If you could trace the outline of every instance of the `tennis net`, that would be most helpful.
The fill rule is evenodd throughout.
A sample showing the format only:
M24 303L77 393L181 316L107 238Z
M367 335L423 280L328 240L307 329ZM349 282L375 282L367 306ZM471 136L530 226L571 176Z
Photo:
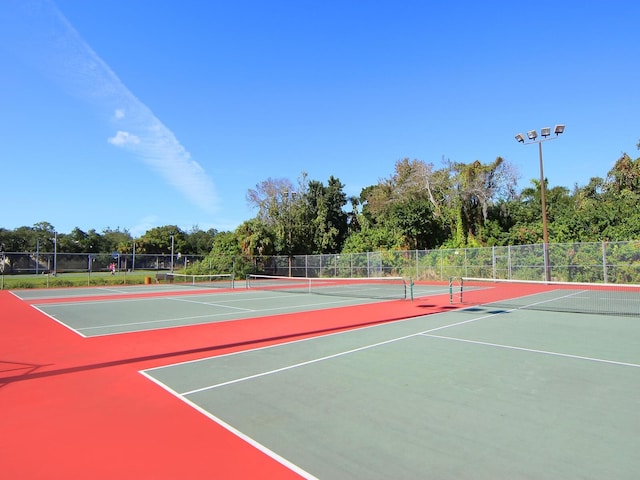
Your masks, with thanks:
M171 283L179 285L192 286L197 286L207 288L234 288L234 278L232 274L192 274L170 273L167 276L167 280Z
M640 316L640 285L580 283L552 282L532 282L508 280L490 280L474 278L464 278L458 283L460 290L460 300L464 303L481 303L505 309L521 309L593 314L627 316Z
M330 278L293 277L250 274L246 278L246 285L247 289L270 290L291 293L306 293L337 296L374 299L407 299L407 287L405 279L401 277Z

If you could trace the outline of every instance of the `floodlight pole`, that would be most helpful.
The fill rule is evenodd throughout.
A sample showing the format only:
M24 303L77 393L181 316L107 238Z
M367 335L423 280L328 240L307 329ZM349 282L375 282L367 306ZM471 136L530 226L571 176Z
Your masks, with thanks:
M548 283L551 279L550 263L549 254L549 249L548 228L546 206L546 189L543 164L542 144L543 140L538 142L539 150L539 163L540 171L541 193L542 216L543 236L543 253L544 261L545 279Z
M4 290L4 282L5 264L6 260L5 253L5 247L4 243L0 243L0 252L1 256L0 261L1 261L0 265L1 281L0 289Z
M292 207L291 202L295 199L297 192L293 191L294 192L285 191L286 212L288 224L287 254L288 256L288 276L291 277L292 275L293 253L292 234L293 229L292 212Z
M57 274L57 231L54 231L54 256L53 275L56 276Z
M536 140L538 133L534 130L528 132L527 135L530 141L525 143L524 135L519 134L515 137L518 142L525 144L530 144L537 143L539 147L539 159L540 181L542 217L543 239L543 254L544 262L545 282L551 281L551 271L549 253L548 223L547 219L546 196L546 185L544 173L543 163L542 142L556 139L558 135L564 132L565 125L556 125L554 132L556 137L550 137L550 128L545 128L541 129L541 133L542 139Z
M172 274L174 271L174 235L171 235L171 268L170 270Z
M289 227L288 238L288 276L291 277L292 275L292 226L291 207L289 203L288 206Z

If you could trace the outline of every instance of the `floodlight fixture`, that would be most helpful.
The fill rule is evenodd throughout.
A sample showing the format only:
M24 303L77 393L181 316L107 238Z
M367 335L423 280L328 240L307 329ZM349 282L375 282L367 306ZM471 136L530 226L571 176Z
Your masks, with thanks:
M551 127L544 127L540 129L541 140L537 140L538 135L536 130L531 130L527 132L527 137L529 141L527 142L524 135L520 133L515 136L517 141L524 144L530 144L537 143L539 151L540 177L540 187L542 214L543 240L543 249L544 261L545 279L547 282L551 280L551 269L549 257L549 249L548 230L546 209L546 196L545 179L543 166L542 143L545 141L552 140L555 138L549 138L551 134ZM553 133L557 136L565 131L565 125L561 124L556 124Z

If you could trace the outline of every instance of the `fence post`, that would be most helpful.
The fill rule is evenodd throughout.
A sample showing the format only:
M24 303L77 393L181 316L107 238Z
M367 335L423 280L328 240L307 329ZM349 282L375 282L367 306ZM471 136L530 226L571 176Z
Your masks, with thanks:
M350 275L348 276L353 277L354 277L353 264L353 253L350 253L349 256L349 262L350 270L349 268Z
M603 280L605 284L608 283L607 267L606 248L606 241L602 241L602 255L603 275Z
M497 267L496 263L495 246L492 246L491 249L492 257L492 261L493 279L495 280L497 277Z
M463 276L467 277L468 275L468 269L467 248L464 248L464 269L465 275Z

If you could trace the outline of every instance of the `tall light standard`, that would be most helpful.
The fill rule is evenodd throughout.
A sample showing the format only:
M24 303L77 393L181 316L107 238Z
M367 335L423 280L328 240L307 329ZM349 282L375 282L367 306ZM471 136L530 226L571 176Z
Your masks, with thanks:
M170 235L171 239L171 266L170 270L172 274L174 271L174 234Z
M39 272L39 238L37 238L36 241L36 259L35 270L36 276Z
M136 247L136 243L135 239L133 239L132 246L132 266L131 271L134 272L135 270L135 263Z
M57 231L54 231L54 258L53 271L53 275L56 276L57 274Z
M559 135L564 132L565 125L559 124L554 127L555 137L550 137L552 128L548 127L541 128L540 133L541 139L537 140L538 135L535 129L527 132L528 142L522 133L517 134L515 137L518 142L525 144L532 144L537 143L539 147L540 186L541 190L542 223L543 229L543 251L544 261L545 281L549 282L551 278L549 255L548 229L546 207L546 190L543 163L542 142L555 139Z
M286 204L286 212L288 219L288 236L287 243L288 265L288 276L291 277L292 275L292 265L293 261L292 248L292 236L293 224L292 219L290 197L292 201L295 197L297 192L292 192L286 191L284 192Z

